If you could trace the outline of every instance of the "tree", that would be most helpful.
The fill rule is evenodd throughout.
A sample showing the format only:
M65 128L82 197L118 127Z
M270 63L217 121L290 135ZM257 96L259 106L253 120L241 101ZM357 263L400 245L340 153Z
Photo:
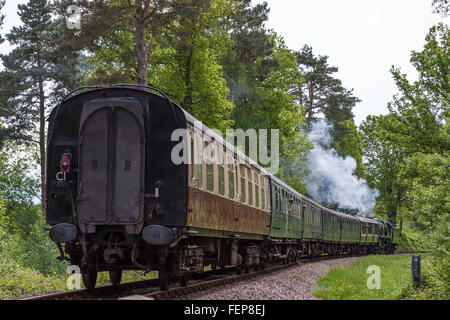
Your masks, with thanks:
M131 39L133 43L133 55L131 60L123 62L128 66L132 63L132 68L122 68L115 71L122 76L131 77L136 83L148 85L149 52L154 44L153 40L166 31L167 26L180 16L188 16L204 5L209 0L193 1L147 0L100 0L96 1L76 0L56 0L55 7L61 16L65 15L70 6L75 6L80 10L82 18L79 31L75 28L71 30L63 29L66 39L70 39L73 48L77 51L87 49L93 52L110 45L119 39L127 41ZM126 50L130 50L127 45Z
M268 20L268 16L269 10L266 2L251 7L251 0L238 0L238 8L230 21L231 25L230 33L232 42L223 58L221 62L224 68L224 76L230 91L229 99L234 104L240 96L251 92L254 82L263 79L271 68L275 66L275 61L270 59L274 48L274 39L267 31L264 26L264 22Z
M304 125L304 115L299 107L295 102L295 97L290 93L290 89L297 85L299 81L294 53L286 47L283 39L272 32L266 32L266 42L272 46L260 51L252 51L253 58L249 62L245 59L240 62L227 57L230 64L224 67L229 71L228 78L231 82L232 99L236 106L232 116L235 121L235 128L246 129L279 129L280 170L277 175L299 191L304 193L306 189L303 179L307 170L306 165L306 153L311 147L302 129ZM231 49L230 56L234 56L238 51ZM240 48L238 44L233 48Z
M185 109L208 126L222 130L229 128L232 124L230 117L233 106L227 99L228 91L219 61L229 42L227 17L233 15L234 1L230 0L204 0L195 2L195 5L178 8L177 14L161 30L156 36L147 30L145 35L151 45L151 49L148 53L148 81L153 85L167 92L170 97ZM108 45L93 51L93 55L87 61L94 67L92 71L86 74L85 79L90 84L124 82L133 82L133 77L130 73L136 60L133 45L133 37L129 32L119 31L107 38Z
M365 169L365 177L370 187L378 190L380 194L376 201L375 213L395 223L397 220L397 214L405 200L407 188L400 175L400 169L403 159L403 155L402 148L389 142L386 137L386 133L382 125L389 120L392 116L389 115L385 116L368 116L360 126L362 141L362 146Z
M331 132L332 140L330 147L335 149L340 157L352 156L357 163L356 175L361 177L363 172L362 161L362 153L360 139L356 127L354 123L352 109L360 100L354 96L352 90L348 90L343 87L341 81L331 76L338 71L338 67L329 66L328 61L328 56L314 56L311 46L305 45L301 51L295 52L298 68L298 74L301 80L297 86L293 87L291 92L296 96L301 107L305 109L306 117L306 125L309 127L321 114L334 126Z
M307 170L305 163L307 151L311 146L302 130L304 123L304 114L295 102L295 97L289 91L299 84L300 78L297 73L296 61L293 52L286 47L283 39L271 31L266 30L264 24L268 17L269 10L266 2L252 6L250 0L239 0L238 9L231 19L231 43L222 59L224 74L230 92L229 99L235 106L232 117L235 123L233 128L246 130L251 129L279 129L280 171L276 174L302 193L306 190L303 178ZM270 149L270 135L268 144Z
M334 114L334 112L325 113L329 105L335 109L339 108L343 110L342 114L347 114L345 120L353 119L353 115L351 111L355 104L360 101L358 98L354 97L351 90L346 90L339 79L335 79L331 75L337 72L339 68L327 65L328 56L314 56L311 46L305 45L301 51L295 52L299 74L305 79L292 91L298 98L299 104L305 108L306 112L306 119L309 126L319 113L324 113L330 116Z
M411 53L411 62L419 73L419 80L413 83L409 82L405 74L402 74L400 69L392 67L391 72L395 82L400 92L388 106L392 117L392 122L387 124L386 129L389 133L390 142L404 147L409 155L416 152L429 153L442 153L450 148L449 142L445 135L440 134L443 123L450 117L450 91L449 72L450 50L450 32L448 26L440 24L431 28L426 38L426 43L423 51Z
M22 266L36 269L45 274L56 272L62 273L64 269L64 263L59 262L54 259L58 254L57 250L44 228L45 220L40 205L32 203L39 192L39 180L34 178L31 171L33 164L31 159L16 157L8 157L7 154L22 154L25 150L10 143L3 147L0 157L0 269L5 266Z
M230 118L234 105L227 100L229 92L219 62L230 42L228 31L230 26L226 18L233 15L235 0L212 0L206 2L200 7L201 1L197 3L197 10L179 17L167 30L167 36L163 38L152 55L159 64L152 64L151 67L154 71L151 75L152 82L170 93L176 101L179 101L182 107L208 126L224 131L234 123Z
M362 162L362 150L361 137L355 124L353 118L353 114L351 110L355 102L354 97L344 92L343 94L339 94L329 97L327 105L324 111L325 118L332 124L333 128L331 131L332 140L330 144L330 148L334 148L337 152L339 156L344 157L349 156L355 159L357 165L355 174L359 177L363 177L364 166Z
M380 194L377 205L381 212L402 212L402 217L409 220L408 227L418 233L422 242L431 252L431 268L433 287L438 288L444 296L448 295L448 277L450 266L450 256L448 250L449 224L449 161L450 139L449 119L450 95L449 71L450 63L450 32L448 26L441 24L432 27L426 37L426 44L421 52L412 51L411 62L419 74L418 80L411 83L400 69L392 67L391 72L399 92L388 105L389 115L369 118L362 127L364 135L364 155L367 160L368 180L379 186Z
M3 147L0 156L0 201L5 209L5 215L7 218L7 222L5 226L9 233L18 234L25 237L31 231L31 227L38 217L34 208L33 199L39 195L39 181L31 175L31 171L33 169L33 160L16 156L25 152L24 148L20 148L11 144ZM12 154L17 155L12 158Z
M59 88L69 89L77 73L74 69L76 65L76 56L69 51L58 49L58 35L55 31L58 21L52 21L50 8L46 0L31 0L26 4L18 5L18 13L23 25L13 28L6 36L8 41L16 47L9 54L0 56L5 69L0 75L2 81L0 87L0 115L7 124L0 134L0 138L24 140L38 144L38 153L37 157L41 168L41 181L42 187L41 196L44 200L45 166L46 146L45 125L46 110L51 102L65 92ZM34 138L35 122L39 123L38 138Z

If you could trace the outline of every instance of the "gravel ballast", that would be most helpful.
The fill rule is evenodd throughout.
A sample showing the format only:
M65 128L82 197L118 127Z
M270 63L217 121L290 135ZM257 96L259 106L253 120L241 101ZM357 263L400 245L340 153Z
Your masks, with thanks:
M227 285L221 288L217 288L193 294L183 297L183 299L196 300L319 300L312 293L315 285L318 280L329 272L331 268L337 265L346 266L360 258L357 257L347 257L308 263L303 261L300 265L284 270L276 271L272 273L255 278Z

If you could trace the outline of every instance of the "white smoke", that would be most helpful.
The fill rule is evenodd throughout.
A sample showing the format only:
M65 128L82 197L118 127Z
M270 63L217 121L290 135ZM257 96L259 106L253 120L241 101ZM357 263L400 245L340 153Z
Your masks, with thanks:
M308 158L307 162L310 173L306 179L308 194L315 199L320 201L326 205L333 204L340 208L347 208L358 209L358 215L367 215L372 216L376 198L379 194L378 190L373 190L368 187L366 181L355 176L356 162L353 158L348 156L344 158L340 157L334 149L325 150L322 146L329 147L331 140L330 130L332 129L332 125L328 124L326 120L320 119L313 124L311 130L308 134L309 139L314 143L314 147L308 154Z

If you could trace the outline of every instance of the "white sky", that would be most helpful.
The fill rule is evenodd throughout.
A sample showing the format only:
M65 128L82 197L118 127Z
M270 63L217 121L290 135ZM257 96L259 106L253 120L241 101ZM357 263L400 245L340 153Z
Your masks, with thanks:
M354 88L354 94L362 100L353 110L357 125L370 114L387 114L387 102L391 101L396 89L389 71L393 64L409 76L410 80L416 79L417 74L409 62L411 50L421 51L425 43L425 37L430 27L442 21L449 23L448 18L443 19L440 15L432 13L431 0L267 0L270 10L268 28L273 29L284 38L288 47L294 50L300 50L305 43L312 47L315 55L327 55L329 64L338 67L339 71L336 75L347 89ZM264 2L261 0L253 0L254 4Z
M385 114L387 110L386 106L397 90L389 72L391 66L401 67L413 80L417 75L409 62L411 50L421 50L425 42L425 37L430 27L441 21L449 22L448 18L443 19L440 15L432 13L431 0L266 0L271 8L267 27L273 29L284 38L288 47L294 50L299 50L306 44L312 46L314 55L329 55L328 64L339 67L338 77L346 88L354 88L354 94L363 101L354 108L355 120L358 125L368 114ZM26 3L26 0L7 0L2 12L6 15L2 33L5 34L11 27L21 23L16 13L18 3ZM10 49L6 41L0 47L0 53L6 54ZM253 3L259 3L263 0L253 0Z

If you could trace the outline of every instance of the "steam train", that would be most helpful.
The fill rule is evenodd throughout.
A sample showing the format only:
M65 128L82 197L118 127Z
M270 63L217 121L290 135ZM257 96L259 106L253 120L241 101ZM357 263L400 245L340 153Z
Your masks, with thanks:
M164 93L153 87L134 85L115 85L106 87L84 87L70 93L52 111L49 117L46 173L46 221L51 227L48 235L58 246L61 260L68 260L71 264L80 266L85 288L95 288L98 272L107 271L114 286L120 283L123 270L158 270L160 289L167 289L170 281L178 281L184 286L192 274L203 272L206 265L216 269L234 265L238 273L254 268L263 268L268 263L274 261L289 263L303 256L348 254L393 253L397 247L393 242L393 227L388 221L356 217L331 210L309 199L270 173L170 100ZM209 148L211 157L208 161L194 161L202 156L203 148ZM188 135L174 139L172 133L182 128ZM177 163L172 160L177 153L187 160ZM180 144L186 148L179 152Z

